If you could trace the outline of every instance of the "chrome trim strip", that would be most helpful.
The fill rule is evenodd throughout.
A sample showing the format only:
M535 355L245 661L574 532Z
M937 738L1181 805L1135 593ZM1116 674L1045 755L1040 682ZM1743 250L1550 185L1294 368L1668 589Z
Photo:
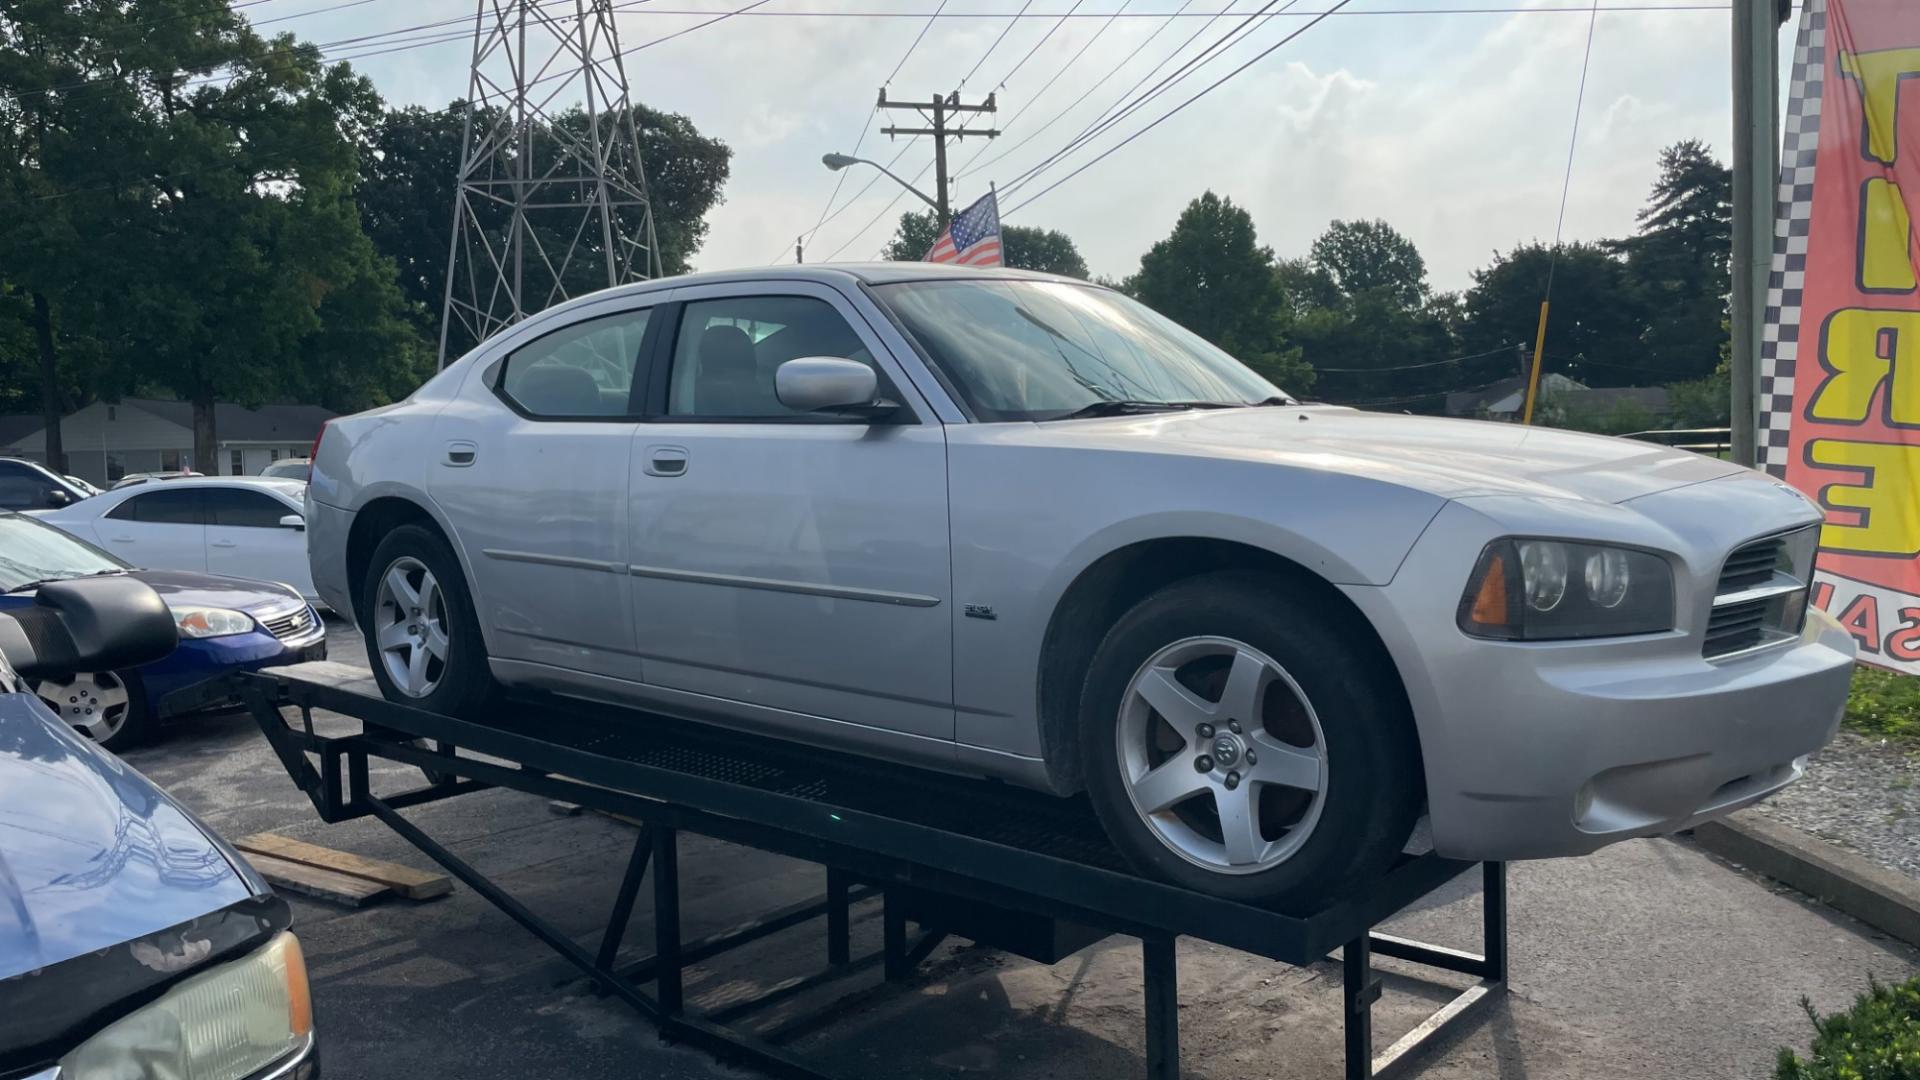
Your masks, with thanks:
M1704 656L1705 661L1714 664L1750 657L1756 654L1773 650L1800 641L1800 635L1788 633L1777 628L1768 627L1763 629L1765 636L1760 642L1735 651Z
M1774 584L1753 587L1735 592L1715 595L1712 607L1719 608L1757 601L1767 600L1805 590L1809 586L1796 580L1777 576Z
M780 579L772 579L738 575L680 570L642 565L631 565L626 568L631 575L666 580L766 590L914 607L932 607L942 602L938 597L881 590L825 585Z
M316 1044L316 1035L311 1029L306 1035L302 1043L293 1051L251 1076L248 1080L289 1080L296 1072L309 1064Z
M620 574L627 572L624 563L575 557L551 555L542 553L490 548L481 550L484 555L498 560Z

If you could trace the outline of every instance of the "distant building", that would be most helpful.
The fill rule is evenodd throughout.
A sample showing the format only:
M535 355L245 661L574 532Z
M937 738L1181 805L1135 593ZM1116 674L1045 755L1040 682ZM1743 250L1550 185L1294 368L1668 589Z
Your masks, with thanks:
M1561 414L1599 415L1608 413L1624 404L1637 406L1656 418L1666 417L1669 409L1669 392L1663 387L1617 387L1591 388L1566 376L1555 373L1542 375L1537 408L1549 404ZM1474 417L1503 421L1519 420L1524 410L1527 379L1516 376L1479 390L1448 394L1445 410L1449 416Z
M316 405L270 405L251 410L227 402L215 405L217 461L195 462L193 456L192 406L189 402L126 397L118 402L96 402L62 418L61 432L69 473L96 484L107 485L130 473L189 469L211 475L254 475L279 458L306 456L323 423L336 414ZM44 427L38 415L0 415L0 455L45 461Z

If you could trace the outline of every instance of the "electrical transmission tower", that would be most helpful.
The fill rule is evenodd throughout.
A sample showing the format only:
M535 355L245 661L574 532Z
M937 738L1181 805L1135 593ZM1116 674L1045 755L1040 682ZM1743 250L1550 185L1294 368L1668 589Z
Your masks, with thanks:
M625 69L610 0L479 0L439 348L441 365L510 324L562 300L608 286L661 275L662 268Z

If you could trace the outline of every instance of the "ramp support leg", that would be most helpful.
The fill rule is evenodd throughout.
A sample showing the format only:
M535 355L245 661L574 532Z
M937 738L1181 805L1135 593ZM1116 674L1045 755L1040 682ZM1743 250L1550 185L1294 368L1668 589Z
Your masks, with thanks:
M1373 1076L1372 1029L1372 1005L1381 996L1381 982L1371 967L1371 941L1368 935L1362 935L1343 946L1343 991L1345 1046L1345 1080L1370 1080Z
M677 860L677 829L655 825L652 829L652 859L654 879L655 962L656 998L660 1012L667 1016L678 1016L683 1010L683 998L679 880Z
M1142 938L1146 1033L1146 1068L1148 1080L1178 1080L1180 1068L1177 968L1175 939L1170 937Z
M1495 983L1505 984L1508 978L1508 937L1506 864L1502 862L1488 862L1483 864L1483 899L1485 978Z
M883 897L883 950L885 979L891 983L907 979L911 973L911 966L907 957L906 932L906 921L903 906L894 893L888 892Z
M836 868L828 867L826 871L827 885L826 906L828 963L835 967L846 967L850 962L850 891L846 873Z
M602 970L611 971L626 932L641 883L650 861L653 847L652 826L642 826L639 831L626 871L615 901L595 964Z

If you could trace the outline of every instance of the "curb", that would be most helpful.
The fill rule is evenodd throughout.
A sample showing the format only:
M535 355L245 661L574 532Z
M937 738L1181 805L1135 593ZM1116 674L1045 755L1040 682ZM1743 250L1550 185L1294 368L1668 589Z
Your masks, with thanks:
M1692 830L1695 841L1704 849L1805 893L1908 944L1920 945L1920 882L1878 866L1846 850L1751 811L1741 811L1721 820L1704 823Z

